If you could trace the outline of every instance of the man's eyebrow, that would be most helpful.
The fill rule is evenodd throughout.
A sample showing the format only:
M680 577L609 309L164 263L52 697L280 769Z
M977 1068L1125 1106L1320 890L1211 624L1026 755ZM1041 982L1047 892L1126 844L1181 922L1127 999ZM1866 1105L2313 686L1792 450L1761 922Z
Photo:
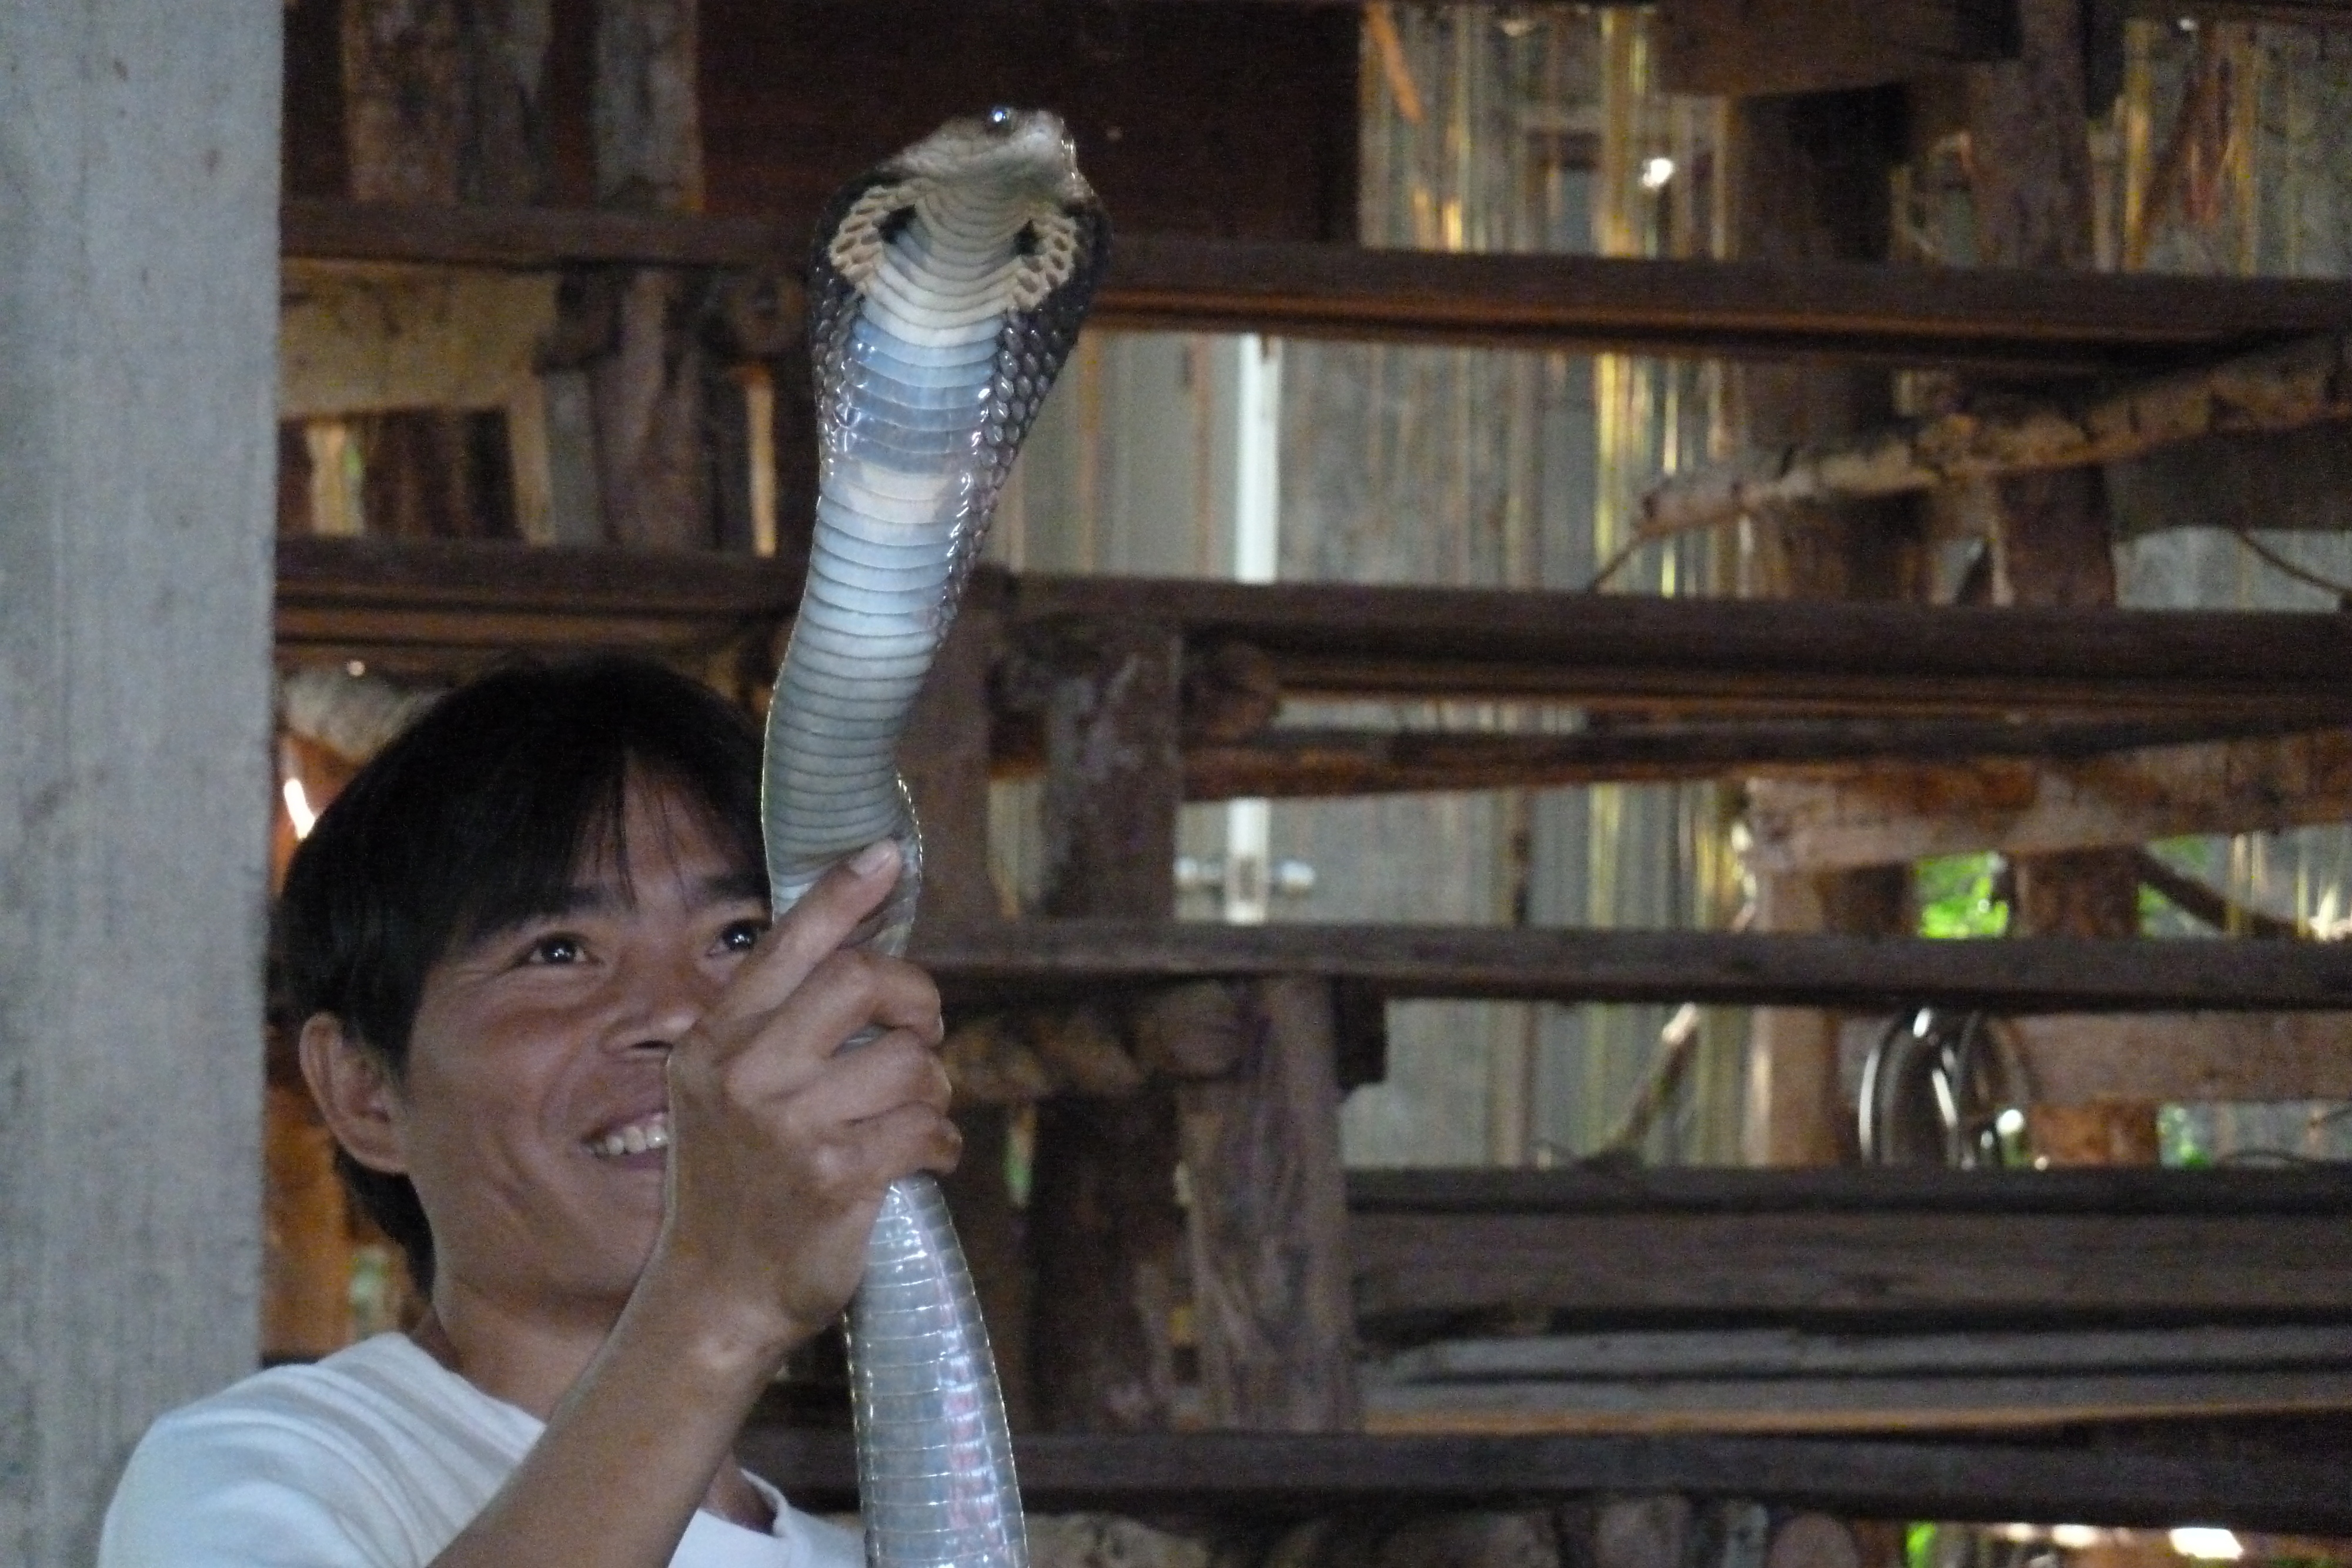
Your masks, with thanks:
M750 868L738 869L706 880L702 889L705 899L712 903L741 901L765 902L768 894L766 879L761 872Z

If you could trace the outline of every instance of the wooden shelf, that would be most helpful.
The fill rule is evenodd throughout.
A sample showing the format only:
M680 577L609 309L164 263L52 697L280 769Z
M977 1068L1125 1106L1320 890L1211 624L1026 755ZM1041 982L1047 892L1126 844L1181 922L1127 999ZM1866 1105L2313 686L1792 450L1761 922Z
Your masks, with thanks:
M1073 920L1022 922L918 943L913 956L933 971L951 1003L973 1006L1091 995L1192 978L1307 974L1349 981L1387 998L1489 998L1825 1007L1865 1011L1937 1006L2014 1013L2186 1010L2291 1011L2352 1008L2352 945L2049 938L1962 941L1760 934L1370 925L1167 924Z
M2338 281L2066 274L1821 263L1804 265L1385 251L1339 245L1136 235L1121 236L1093 319L1101 326L1159 329L1261 331L1286 335L1689 356L1811 357L1951 366L2037 375L2144 371L2224 356L2297 336L2352 329L2352 285ZM547 209L421 208L296 199L283 209L281 247L289 257L533 268L600 262L778 269L797 277L809 242L765 220Z
M1676 1493L1739 1498L1855 1517L2000 1521L2021 1519L2158 1527L2194 1522L2282 1531L2352 1534L2352 1495L2340 1458L2199 1457L2011 1442L1673 1437L1388 1437L1241 1433L1105 1434L1031 1435L1015 1439L1016 1458L1026 1504L1040 1513L1105 1509L1152 1517L1190 1516L1228 1523L1372 1506L1534 1506L1598 1494ZM759 1422L743 1434L742 1458L804 1507L844 1510L856 1504L855 1465L848 1434L812 1433Z
M2352 618L2326 613L1957 608L1897 604L1667 599L1626 595L1318 584L1246 585L1196 580L982 574L971 591L1037 653L1093 624L1158 621L1176 628L1195 654L1238 643L1263 653L1288 695L1515 698L1617 710L1992 721L2064 718L2101 726L2211 727L2214 733L2352 724L2352 692L2336 673L2352 665ZM278 543L278 637L281 653L295 660L377 655L405 667L455 674L509 648L555 652L624 645L656 652L718 648L746 635L770 635L789 620L802 583L796 562L716 553L653 553L487 543L286 537ZM1791 755L1786 740L1758 732L1760 747Z
M1349 1249L1359 1310L1369 1318L1536 1305L1607 1321L1693 1317L1748 1326L1784 1326L1791 1320L1881 1326L1927 1321L1949 1325L2258 1322L2296 1317L2340 1322L2352 1291L2352 1255L2340 1243L2352 1214L2352 1169L1981 1171L1846 1169L1798 1172L1752 1170L1355 1172L1349 1176Z

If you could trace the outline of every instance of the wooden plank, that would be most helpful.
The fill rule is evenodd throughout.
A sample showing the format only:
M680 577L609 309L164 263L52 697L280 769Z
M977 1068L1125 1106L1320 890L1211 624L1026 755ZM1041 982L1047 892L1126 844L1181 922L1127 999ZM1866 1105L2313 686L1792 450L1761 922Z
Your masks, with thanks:
M1039 1416L1050 1427L1096 1430L1145 1430L1172 1425L1176 1390L1174 1325L1191 1221L1177 1201L1181 1124L1171 1086L1157 1081L1139 1093L1109 1101L1062 1096L1040 1110L1030 1218L1035 1274L1033 1368ZM1049 913L1120 916L1155 925L1173 916L1176 816L1181 787L1177 747L1181 643L1171 627L1145 621L1102 629L1102 635L1065 650L1047 700L1045 871L1039 905Z
M2320 723L2352 712L2352 694L2333 672L2352 663L2352 625L2336 614L1932 606L1910 603L1756 601L1533 591L1028 575L1011 585L1007 622L1051 635L1056 622L1124 623L1144 615L1181 627L1190 650L1242 643L1265 654L1286 695L1543 698L1609 708L1704 704L1708 711L2005 716L2074 713L2108 721L2303 714Z
M1824 91L1909 81L1970 61L1999 58L2011 48L2009 16L1998 0L1914 0L1895 5L1876 0L1658 0L1654 27L1660 89L1668 93L1736 96Z
M1341 1173L1335 1030L1329 985L1311 978L1289 977L1246 987L1240 997L1241 1059L1226 1075L1181 1082L1177 1094L1188 1204L1192 1292L1206 1414L1211 1425L1256 1430L1332 1431L1355 1429L1362 1419L1346 1251L1348 1227Z
M2352 327L2352 284L2319 279L2239 279L2114 274L2078 277L1989 269L1941 272L1926 290L1916 268L1857 262L1728 262L1370 250L1342 244L1125 235L1092 315L1095 326L1154 330L1245 330L1299 336L1708 357L1820 357L2048 373L2152 371ZM289 256L543 268L593 262L795 270L806 239L763 219L583 212L572 209L418 209L300 199L288 203L281 233Z
M2016 1430L2108 1421L2352 1411L2352 1370L2302 1367L2256 1370L1937 1375L1910 1377L1835 1376L1712 1377L1658 1380L1496 1381L1465 1385L1371 1385L1368 1394L1366 1429L1378 1433L1772 1432L1790 1433Z
M1025 921L918 946L915 956L932 970L953 1000L965 1005L1206 978L1308 974L1361 984L1390 998L1458 998L1811 1006L1868 1010L1947 1006L2009 1012L2192 1010L2275 1011L2342 1009L2352 1004L2352 945L2053 938L1975 942L1717 932L1284 925L1257 927L1085 920Z
M1192 801L1680 781L1802 772L1856 761L1961 762L1993 757L2084 757L2158 744L2213 738L2236 727L2221 720L2186 726L2009 723L1983 720L1876 721L1866 720L1612 725L1570 734L1275 728L1238 740L1189 744L1184 756L1185 798ZM1004 758L999 766L1014 772L1025 758Z
M1368 1315L1532 1307L1602 1316L1719 1312L1734 1302L1743 1313L1801 1313L1810 1320L1881 1322L1952 1316L2017 1316L2039 1322L2121 1314L2178 1322L2262 1314L2339 1312L2352 1284L2352 1253L2343 1246L2341 1216L2211 1216L1916 1213L1638 1213L1612 1214L1355 1215L1349 1232L1359 1312Z
M1381 1375L1391 1384L1455 1385L1536 1380L1743 1378L1841 1375L1865 1375L1996 1374L2313 1368L2352 1369L2352 1324L1836 1334L1781 1328L1615 1332L1444 1341L1402 1353L1381 1364Z
M1393 1437L1234 1433L1034 1436L1015 1442L1025 1501L1035 1511L1108 1510L1131 1513L1288 1518L1403 1502L1447 1508L1670 1491L1825 1510L1850 1517L2001 1521L2036 1519L2155 1527L2193 1522L2320 1533L2352 1533L2352 1513L2338 1458L2179 1455L2048 1445L1788 1437ZM745 1432L741 1451L749 1467L776 1480L803 1507L845 1507L855 1499L855 1463L848 1435L798 1431L763 1423Z
M279 176L280 5L112 0L100 8L0 5L7 107L0 123L7 218L0 223L0 1562L47 1568L95 1562L101 1516L132 1445L157 1416L249 1373L256 1364L262 1240L262 1036L268 830L268 542L275 521L277 261L270 235Z
M1928 857L1988 851L2028 853L2145 843L2179 835L2242 833L2352 820L2352 731L2336 729L2304 735L2155 748L2090 759L2048 763L1986 762L1961 770L1886 763L1828 779L1779 781L1751 812L1751 864L1764 870L1818 870L1847 866L1906 863Z
M999 582L1009 628L1049 653L1072 624L1130 625L1147 618L1178 629L1194 657L1236 643L1263 650L1285 692L1299 695L1515 697L1605 708L1990 719L2076 717L2109 724L2322 727L2352 720L2352 691L2333 672L2352 664L2352 625L2333 613L1988 609L1885 603L1750 602L1522 591L1026 575ZM352 645L357 616L373 616L366 632L429 660L436 638L455 636L462 652L499 641L500 615L571 620L579 646L599 645L599 622L675 625L681 639L707 645L788 619L802 580L795 563L756 557L517 547L458 542L287 538L278 544L280 642L288 648ZM516 632L535 644L554 634L549 623L531 620Z
M2352 1218L2352 1166L2317 1166L2280 1169L2137 1169L2126 1167L1958 1172L1941 1168L1849 1166L1781 1170L1689 1166L1620 1171L1467 1168L1355 1170L1348 1175L1349 1208L1358 1215L1695 1214L2042 1215L2193 1217L2259 1215Z
M2167 1103L2352 1100L2352 1012L2274 1015L2158 1014L2126 1017L2051 1016L2011 1020L2031 1098L2038 1105L2086 1105L2122 1099Z

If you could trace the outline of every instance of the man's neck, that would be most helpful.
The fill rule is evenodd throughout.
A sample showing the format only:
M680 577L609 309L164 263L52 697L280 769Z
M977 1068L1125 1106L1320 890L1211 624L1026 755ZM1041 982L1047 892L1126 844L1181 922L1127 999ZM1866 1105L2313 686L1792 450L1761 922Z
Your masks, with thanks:
M425 1315L408 1334L412 1341L446 1368L482 1391L547 1422L592 1364L620 1315L619 1304L601 1320L584 1312L576 1320L521 1319L498 1303L458 1287L439 1284ZM701 1506L705 1511L764 1534L773 1528L774 1512L763 1496L751 1485L737 1463L720 1465Z

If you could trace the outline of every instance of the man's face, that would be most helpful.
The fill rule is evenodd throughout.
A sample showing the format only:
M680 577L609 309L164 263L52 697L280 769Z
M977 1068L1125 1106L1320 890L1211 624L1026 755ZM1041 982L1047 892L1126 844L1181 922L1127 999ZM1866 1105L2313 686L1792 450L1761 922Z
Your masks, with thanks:
M669 1047L703 1015L768 923L754 875L728 853L695 809L669 788L631 778L625 804L625 864L604 850L579 868L562 908L457 948L426 972L397 1107L404 1160L431 1223L440 1284L530 1315L572 1315L604 1324L633 1287L661 1224L667 1129L665 1065Z

